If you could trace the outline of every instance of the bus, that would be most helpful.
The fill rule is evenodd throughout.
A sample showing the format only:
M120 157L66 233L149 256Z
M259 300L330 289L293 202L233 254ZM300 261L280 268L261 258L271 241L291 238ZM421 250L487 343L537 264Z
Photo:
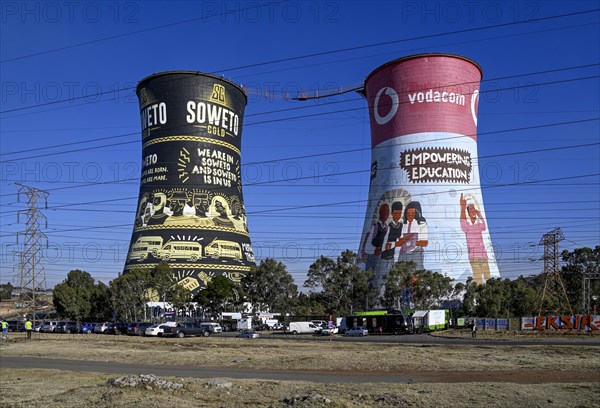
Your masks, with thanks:
M158 251L157 256L158 257L166 261L173 259L186 259L194 262L201 258L202 258L202 247L197 241L170 241Z
M378 334L394 334L396 335L413 333L414 330L412 320L409 315L396 311L389 312L385 310L376 311L356 312L351 316L347 316L345 319L345 329L349 329L353 327L360 326L366 327L369 333Z
M229 241L216 239L206 246L205 251L205 255L216 259L226 257L235 259L242 260L242 252L239 243L233 241Z

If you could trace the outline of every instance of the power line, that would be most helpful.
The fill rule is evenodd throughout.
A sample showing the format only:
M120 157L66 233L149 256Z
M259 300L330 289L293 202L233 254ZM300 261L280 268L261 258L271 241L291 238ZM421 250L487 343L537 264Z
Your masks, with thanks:
M9 160L1 160L0 163L12 162L16 160L23 160L42 157L46 157L56 155L73 153L83 151L92 150L100 148L110 147L128 144L139 143L140 141L136 140L127 142L114 143L98 146L82 148L76 149L30 156ZM269 120L247 124L245 126L249 126L295 119L301 119L310 117L328 115L334 113L339 113L366 109L363 107L340 110L324 112L291 117ZM535 84L539 86L547 85L591 79L600 77L600 75L593 76L573 78L573 79L553 81ZM529 86L529 84L505 88L501 88L485 91L481 91L480 94L490 92L494 92L517 89ZM446 140L461 137L459 136L439 140ZM401 102L397 105L403 104L409 102ZM571 121L572 123L576 123L578 121ZM179 127L173 127L174 130ZM15 152L5 154L12 154L17 152ZM485 133L481 133L480 135L487 134ZM590 119L594 121L598 119ZM122 137L119 135L115 137Z
M532 19L492 25L452 31L427 35L411 37L403 39L389 41L345 48L308 54L300 56L286 58L251 64L218 70L220 72L227 72L235 70L250 68L272 64L292 61L309 58L363 49L418 40L436 38L442 36L465 33L516 25L556 19L561 18L598 12L600 9L593 9L584 11L569 13Z
M369 202L372 200L368 199L366 200L358 200L324 203L286 207L281 207L256 211L251 211L247 212L247 216L276 212L282 212L292 210L320 207L328 207L337 206L345 204L355 204ZM595 174L561 177L542 180L526 181L522 182L498 184L485 187L482 186L481 189L487 189L521 185L530 185L542 183L550 181L569 180L599 176L600 172ZM61 230L56 232L62 232L94 229L98 228L101 229L128 226L132 224L116 224L118 225L95 227L86 227L70 230ZM454 189L457 192L469 191L480 187L464 187L466 188ZM430 195L433 193L424 193L422 194L414 195L414 197L425 195ZM439 191L434 194L447 193L447 191ZM11 235L0 235L0 237L5 237ZM585 217L585 219L589 219L589 217Z
M221 16L236 12L234 11L227 11L221 13L198 17L165 24L158 26L137 30L127 33L119 34L88 41L61 47L12 58L3 60L0 61L0 64L24 59L32 57L65 50L84 46L110 40L121 38L132 35L148 32L191 22L203 20L208 18ZM267 3L263 4L255 3L256 5L251 4L249 8L261 8L270 4ZM281 2L275 2L274 4L283 3Z
M567 17L600 11L600 9L594 9L592 10L556 15L527 20L466 29L396 40L359 46L303 55L241 66L213 71L213 74L278 63L344 52L393 44L431 38L448 35L484 30L501 27L522 24ZM95 96L101 96L110 93L133 90L135 86L131 87L126 87L113 90L84 95L65 99L1 111L0 114L2 114L62 103L64 102L78 100ZM80 46L110 39L118 38L130 34L124 34L93 41L28 55L8 60L0 61L0 64L15 60ZM154 28L157 29L172 26L180 23L172 23ZM152 28L133 32L132 34L153 30ZM184 23L198 20L198 18L181 21ZM345 93L356 89L345 90ZM184 78L171 79L177 81Z
M527 76L540 75L592 67L600 65L600 63L592 63L575 66L558 68L547 70L512 75L480 80L482 81L473 81L461 83L448 84L447 86L456 86L490 82ZM135 87L128 87L120 89L93 94L88 94L84 96L43 103L4 111L0 111L0 114L2 114L60 103L69 101L70 102L77 99L89 98L95 96L100 96L104 94L135 89ZM264 112L260 112L253 114L245 115L245 118L264 115L304 109L349 102L362 100L364 98L356 98L354 99L328 102L323 104L317 105L303 106ZM347 90L343 93L354 91L362 88L363 85ZM173 78L166 81L168 82L180 81L185 78ZM508 88L506 89L495 89L491 91L495 92L514 89ZM415 89L414 91L424 90L426 89ZM123 135L116 135L115 137L123 137ZM45 148L58 147L56 146L49 146ZM7 154L13 154L17 152L4 153ZM442 87L434 87L433 89L437 89ZM128 135L133 135L138 133L132 133ZM484 93L487 91L482 91L479 93ZM524 88L529 85L523 85ZM103 139L94 139L98 141ZM90 142L95 140L85 141Z
M567 125L600 120L600 117L575 121L571 121L517 128L486 132L482 132L480 135L503 133L507 132L528 130L540 128ZM114 181L94 182L69 186L57 187L46 191L55 191L69 189L108 184L119 183L126 181L135 181L140 179L136 177ZM338 154L338 152L332 153L323 153L307 156L299 156L277 160L275 161L294 160L300 158L325 156L324 155ZM244 186L248 187L263 184L271 184L279 182L286 182L290 180L271 180L263 182L248 183ZM336 176L363 173L371 171L369 170L359 170L347 172L337 173L334 175ZM540 149L533 152L567 149L572 147L566 146L554 148ZM437 139L440 141L465 137L463 135L443 138ZM583 144L574 146L573 148L596 145L600 143L593 143L589 144ZM305 179L311 179L316 176L312 175L310 176L295 178L294 181ZM499 154L498 157L510 154L524 154L528 151L522 152ZM273 162L273 160L266 160L268 161L249 163L250 164L268 163ZM359 150L365 150L366 148L360 149L353 149L342 152L351 152ZM496 157L496 155L481 156L481 158L489 158ZM0 195L0 197L8 196L13 194L9 193ZM24 160L32 157L26 157L18 160ZM410 143L398 143L401 144L412 144Z

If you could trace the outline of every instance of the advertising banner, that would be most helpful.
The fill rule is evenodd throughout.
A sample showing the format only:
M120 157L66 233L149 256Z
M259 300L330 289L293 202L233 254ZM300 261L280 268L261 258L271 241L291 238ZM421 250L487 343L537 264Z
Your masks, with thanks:
M249 235L242 193L241 174L241 134L244 111L247 99L241 88L226 80L206 74L191 72L178 71L156 74L142 80L137 87L142 130L142 168L139 197L133 232L124 272L137 268L153 268L162 260L168 262L178 282L186 288L194 292L204 287L215 276L222 275L235 282L239 281L255 262Z
M385 276L396 261L414 261L418 269L427 269L463 282L472 277L478 284L499 275L487 223L478 176L477 141L477 117L479 87L482 75L479 66L463 57L443 54L428 54L408 57L393 61L378 68L366 78L364 92L368 102L371 128L372 155L369 197L359 252L364 268L375 270L375 285L383 286Z

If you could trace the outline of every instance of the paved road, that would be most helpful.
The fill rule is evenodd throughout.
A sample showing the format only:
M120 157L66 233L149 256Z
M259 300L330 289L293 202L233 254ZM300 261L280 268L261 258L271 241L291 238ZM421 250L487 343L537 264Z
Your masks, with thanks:
M154 374L160 376L169 376L185 378L206 378L223 377L239 379L262 379L288 381L306 381L326 383L345 383L378 382L397 383L420 382L425 378L416 378L410 375L378 373L368 376L367 382L364 372L349 373L295 370L258 370L234 368L153 365L112 363L106 362L69 360L27 357L20 357L0 356L0 366L3 370L13 368L38 369L53 369L78 372L94 372L116 374Z
M151 365L69 360L29 357L20 357L0 356L0 367L4 370L13 368L26 369L54 369L63 371L105 373L121 375L136 374L146 374L182 378L210 378L221 377L237 379L292 381L304 381L322 383L406 383L458 383L481 382L507 382L524 384L569 383L600 382L600 373L587 371L559 370L530 370L526 369L491 371L468 371L464 372L450 371L404 370L396 372L388 372L367 370L350 372L344 371L276 370L256 370L231 367L227 368L210 367Z

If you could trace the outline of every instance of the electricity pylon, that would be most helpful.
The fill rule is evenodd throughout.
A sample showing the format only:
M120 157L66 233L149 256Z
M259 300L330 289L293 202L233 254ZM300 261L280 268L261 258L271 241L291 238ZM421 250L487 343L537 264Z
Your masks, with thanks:
M570 303L567 296L565 287L559 272L559 254L558 243L565 238L560 228L555 229L543 235L539 244L544 246L544 269L543 273L544 285L542 291L538 296L535 309L539 316L547 314L554 315L568 314L573 315Z
M32 307L34 323L35 325L35 312L37 309L37 304L36 293L46 290L46 280L43 262L43 255L42 244L44 240L47 247L47 237L40 229L40 220L45 221L47 229L47 219L42 213L39 208L39 202L43 200L47 210L47 198L49 193L46 191L30 187L17 183L19 187L18 192L18 202L23 194L27 199L27 209L19 211L17 215L17 222L20 222L20 216L25 214L26 220L26 225L25 230L17 233L17 244L19 244L19 237L22 236L24 240L22 251L20 252L19 275L20 288L19 299L20 303Z

